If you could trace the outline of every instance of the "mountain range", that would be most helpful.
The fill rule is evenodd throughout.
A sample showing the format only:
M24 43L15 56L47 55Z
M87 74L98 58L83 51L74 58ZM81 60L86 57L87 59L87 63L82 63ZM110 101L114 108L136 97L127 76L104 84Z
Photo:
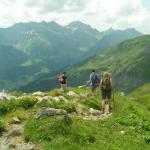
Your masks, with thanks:
M0 55L1 59L0 72L0 89L6 89L10 90L16 88L22 87L46 75L53 74L64 68L78 64L95 55L99 52L111 47L127 39L130 39L142 35L141 33L132 28L124 30L117 30L111 29L101 32L91 27L91 26L78 21L73 22L68 25L64 26L60 25L53 21L51 22L43 22L45 21L39 23L35 22L23 23L18 23L10 27L6 28L0 28Z

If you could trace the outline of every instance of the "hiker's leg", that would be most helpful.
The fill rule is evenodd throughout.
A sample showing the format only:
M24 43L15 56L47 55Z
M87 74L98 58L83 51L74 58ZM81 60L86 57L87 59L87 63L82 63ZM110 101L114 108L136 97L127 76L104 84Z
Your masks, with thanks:
M109 101L110 100L106 99L105 104L105 113L108 114L109 112Z
M60 89L62 93L63 91L63 85L61 84L60 83L61 89Z
M108 114L109 112L109 104L108 91L105 91L106 100L105 103L105 113Z
M105 100L103 98L102 103L102 113L105 113Z
M68 91L67 90L67 84L64 84L64 92Z
M91 88L92 96L95 97L96 97L96 89L93 85Z
M64 84L61 84L61 91L64 92L65 92L65 88Z
M105 95L105 91L101 90L102 100L102 112L105 113L105 102L106 96Z
M108 94L107 98L108 96L108 104L110 109L112 109L111 102L112 104L111 97L111 91L109 91Z

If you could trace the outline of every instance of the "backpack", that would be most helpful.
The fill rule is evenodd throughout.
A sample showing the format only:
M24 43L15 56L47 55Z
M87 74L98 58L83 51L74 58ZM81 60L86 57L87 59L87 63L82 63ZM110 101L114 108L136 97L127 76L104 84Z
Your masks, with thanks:
M111 90L111 85L110 78L106 78L102 79L102 90Z
M99 83L99 79L97 75L98 74L93 74L91 78L91 84L94 85L98 85Z
M59 82L62 84L63 84L65 80L64 81L64 76L60 76L59 78Z

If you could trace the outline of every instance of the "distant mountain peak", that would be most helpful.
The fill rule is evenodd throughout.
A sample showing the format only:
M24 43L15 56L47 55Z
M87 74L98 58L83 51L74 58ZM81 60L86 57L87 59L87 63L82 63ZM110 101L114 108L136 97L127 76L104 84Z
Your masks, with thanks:
M93 28L91 26L80 21L73 21L75 22L70 22L72 23L68 24L69 27L78 28Z
M106 30L108 31L114 31L116 30L112 28L114 27L111 27Z
M75 26L80 25L91 26L89 25L88 25L80 21L74 21L69 24L67 25L70 26Z

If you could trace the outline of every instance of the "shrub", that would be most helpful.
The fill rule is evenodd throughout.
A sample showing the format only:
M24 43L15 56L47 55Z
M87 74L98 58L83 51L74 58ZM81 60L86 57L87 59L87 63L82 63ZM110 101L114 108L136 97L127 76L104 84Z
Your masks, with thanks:
M97 140L96 139L92 132L89 132L88 127L88 125L82 120L74 118L71 119L73 119L71 124L65 124L64 119L48 118L47 117L40 120L35 119L31 119L26 123L24 133L26 141L27 140L35 140L44 141L51 140L60 136L64 137L65 139L68 138L72 142L79 144L93 143Z
M35 99L31 98L25 98L21 99L15 100L16 99L7 101L0 102L0 115L3 115L8 113L12 111L18 109L16 108L21 108L28 109L34 106L34 105L37 101Z
M19 107L23 107L21 108L27 109L32 108L37 101L38 100L36 100L33 98L24 98L19 100L17 106Z
M5 128L2 122L0 120L0 135L4 130L5 132Z

